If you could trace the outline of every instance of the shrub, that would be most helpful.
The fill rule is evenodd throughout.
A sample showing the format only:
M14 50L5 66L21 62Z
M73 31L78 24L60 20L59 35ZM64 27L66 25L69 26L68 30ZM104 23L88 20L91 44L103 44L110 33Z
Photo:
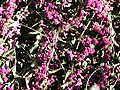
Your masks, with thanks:
M116 1L110 0L67 0L69 1L63 0L8 0L0 2L0 62L0 90L19 90L23 89L30 90L80 90L87 90L93 85L98 88L102 90L110 89L111 90L120 84L120 72L119 41L119 37L120 33L119 26L119 18L120 13L118 8L120 8L120 3Z

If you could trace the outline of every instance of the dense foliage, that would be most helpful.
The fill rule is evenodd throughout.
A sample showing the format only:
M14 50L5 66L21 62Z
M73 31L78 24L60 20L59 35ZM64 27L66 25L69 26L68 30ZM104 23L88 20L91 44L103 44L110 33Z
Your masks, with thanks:
M111 90L120 86L120 25L120 2L116 0L1 0L0 3L0 90L87 90L93 85L97 84L101 90Z

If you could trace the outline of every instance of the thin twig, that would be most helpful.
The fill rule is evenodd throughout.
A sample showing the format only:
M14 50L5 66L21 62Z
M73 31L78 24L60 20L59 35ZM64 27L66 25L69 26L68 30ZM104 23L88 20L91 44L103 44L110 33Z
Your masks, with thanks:
M94 13L91 20L89 21L86 27L87 29L90 24L92 20L95 15L95 13ZM80 40L84 34L86 30L84 30L81 35L79 39L78 40ZM77 50L79 46L80 42L81 41L78 41L78 43L76 49Z
M99 68L95 70L89 77L87 81L85 90L89 90L87 88L90 78L101 68Z

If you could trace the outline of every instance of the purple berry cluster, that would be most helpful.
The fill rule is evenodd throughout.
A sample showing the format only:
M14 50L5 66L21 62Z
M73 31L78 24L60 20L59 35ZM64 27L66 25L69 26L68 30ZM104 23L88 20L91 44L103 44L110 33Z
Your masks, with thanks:
M119 40L119 34L120 36L119 27L119 11L116 10L116 8L120 8L119 5L120 3L115 3L118 1L108 0L67 0L9 0L3 1L0 5L0 90L62 90L89 90L95 82L101 90L112 89L120 85L120 74Z

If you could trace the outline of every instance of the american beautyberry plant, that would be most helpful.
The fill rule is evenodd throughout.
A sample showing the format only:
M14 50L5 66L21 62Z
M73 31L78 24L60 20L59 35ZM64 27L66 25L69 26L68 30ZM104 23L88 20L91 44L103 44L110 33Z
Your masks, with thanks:
M120 84L120 60L119 41L120 32L119 28L120 8L120 2L116 0L5 0L1 0L0 3L0 90L90 90L94 90L94 87L99 90L111 90L119 88Z

